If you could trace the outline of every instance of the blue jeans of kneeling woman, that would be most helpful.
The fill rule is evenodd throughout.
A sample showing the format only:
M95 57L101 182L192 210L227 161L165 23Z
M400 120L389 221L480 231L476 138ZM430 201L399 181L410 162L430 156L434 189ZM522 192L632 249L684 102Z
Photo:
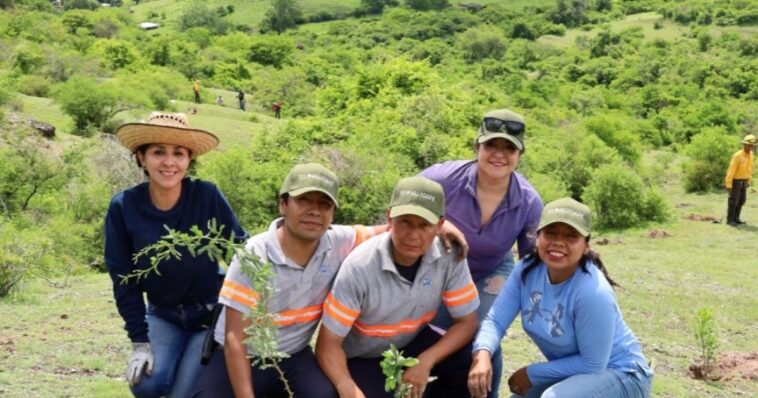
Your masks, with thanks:
M202 369L201 360L202 343L207 330L202 328L202 324L208 319L210 312L207 307L199 304L187 306L182 305L170 308L147 304L146 321L148 325L148 335L154 357L153 373L149 376L143 373L140 383L130 388L135 397L146 398L166 396L170 398L183 398L189 396L190 391Z
M593 374L580 374L569 377L559 382L535 385L523 396L513 394L510 398L583 398L602 397L625 398L645 398L650 397L653 374L649 367L645 364L638 364L638 369L631 372L624 372L612 369L607 369L601 373Z
M497 296L514 267L514 259L512 253L509 253L500 265L492 272L483 278L475 282L476 287L478 291L480 302L480 306L478 310L478 323L480 324L492 306ZM502 352L499 347L492 355L493 379L491 392L487 398L498 398L498 391L501 383L503 366L502 359ZM430 324L445 329L449 328L452 324L452 319L443 303L440 307L437 314Z

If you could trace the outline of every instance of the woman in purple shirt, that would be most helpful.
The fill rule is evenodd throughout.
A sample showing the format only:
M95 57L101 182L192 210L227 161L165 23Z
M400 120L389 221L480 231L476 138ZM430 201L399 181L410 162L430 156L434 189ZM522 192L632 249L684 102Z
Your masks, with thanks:
M421 175L436 181L442 185L446 196L446 219L462 231L469 246L467 259L470 271L478 289L481 303L478 313L480 322L488 312L514 266L511 250L516 243L521 258L532 250L534 243L532 238L538 224L543 205L542 199L525 177L515 171L521 156L525 150L524 141L525 125L522 116L507 109L502 109L485 113L474 146L478 157L473 161L450 161L434 165L422 171ZM443 306L431 323L445 329L453 322ZM493 354L493 365L496 371L501 369L501 356L498 352ZM491 397L496 397L500 377L495 377Z

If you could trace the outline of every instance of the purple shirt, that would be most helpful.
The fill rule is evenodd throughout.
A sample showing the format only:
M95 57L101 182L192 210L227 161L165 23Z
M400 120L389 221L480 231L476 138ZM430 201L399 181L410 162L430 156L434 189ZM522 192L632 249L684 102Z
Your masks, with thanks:
M477 162L473 161L456 160L433 165L421 172L420 174L441 184L444 190L446 199L446 218L462 231L469 245L468 263L473 280L477 281L487 276L503 262L516 241L520 257L524 257L534 246L533 236L538 226L543 204L541 197L525 177L514 171L511 176L509 188L504 201L500 203L487 223L481 224L481 211L476 194Z

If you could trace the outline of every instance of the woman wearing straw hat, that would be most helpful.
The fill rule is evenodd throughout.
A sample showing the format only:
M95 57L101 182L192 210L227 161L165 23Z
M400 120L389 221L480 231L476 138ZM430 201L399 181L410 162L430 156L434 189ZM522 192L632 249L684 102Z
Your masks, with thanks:
M151 274L144 278L122 282L121 276L149 267L149 260L142 256L135 264L133 257L139 250L160 240L167 228L187 232L195 225L207 233L209 221L214 220L226 235L243 242L247 236L222 193L211 183L186 177L186 173L196 158L217 146L218 138L209 132L190 128L185 114L166 114L154 112L145 123L129 123L118 128L116 135L120 143L135 154L137 163L144 171L147 181L116 194L111 201L105 221L105 258L113 283L115 301L133 347L126 374L132 393L138 397L186 397L201 369L201 348L212 306L216 303L222 277L218 264L203 256L194 257L183 251L180 260L170 259L159 264L159 274ZM147 295L147 305L142 297Z
M523 328L548 360L517 369L507 381L513 397L543 398L606 397L649 397L653 375L641 350L639 342L623 319L612 288L617 285L609 276L597 253L590 250L591 213L588 207L570 198L562 198L545 205L540 221L535 250L517 265L482 324L473 345L474 358L469 375L469 390L475 398L486 396L493 377L490 356L500 345L501 340L519 312Z
M533 246L532 236L536 229L542 207L542 199L525 177L515 171L524 149L525 124L522 116L507 109L489 111L484 115L474 145L476 152L476 161L456 160L434 165L423 171L421 175L440 183L445 191L447 205L445 219L462 231L469 246L467 260L472 277L476 284L481 302L478 312L480 322L484 318L506 280L514 264L511 248L517 243L520 257L526 255ZM432 324L445 329L453 323L445 307L441 306ZM501 371L502 359L499 351L493 354L493 365L496 371ZM498 398L499 378L495 378L490 398ZM448 222L443 228L449 228Z

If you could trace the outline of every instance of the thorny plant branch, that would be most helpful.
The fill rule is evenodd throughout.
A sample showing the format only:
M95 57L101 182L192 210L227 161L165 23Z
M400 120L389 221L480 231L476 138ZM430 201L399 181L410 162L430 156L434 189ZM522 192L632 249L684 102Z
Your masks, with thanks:
M166 227L168 233L157 242L144 248L133 256L134 264L142 257L149 256L150 266L144 269L137 269L126 275L120 275L122 285L133 280L138 281L152 274L161 275L159 265L169 258L179 259L183 258L179 248L185 248L192 257L207 255L212 261L225 263L229 260L239 262L242 273L249 278L255 296L249 312L243 317L251 322L244 330L247 336L245 343L255 355L250 356L252 366L257 366L263 369L273 367L277 372L284 385L289 397L295 397L279 364L280 360L289 356L278 350L277 338L276 315L269 312L269 303L276 289L271 282L273 274L273 264L262 259L245 248L244 244L236 242L222 234L223 226L218 226L214 218L208 222L208 233L203 233L198 226L193 226L188 233L180 232Z

